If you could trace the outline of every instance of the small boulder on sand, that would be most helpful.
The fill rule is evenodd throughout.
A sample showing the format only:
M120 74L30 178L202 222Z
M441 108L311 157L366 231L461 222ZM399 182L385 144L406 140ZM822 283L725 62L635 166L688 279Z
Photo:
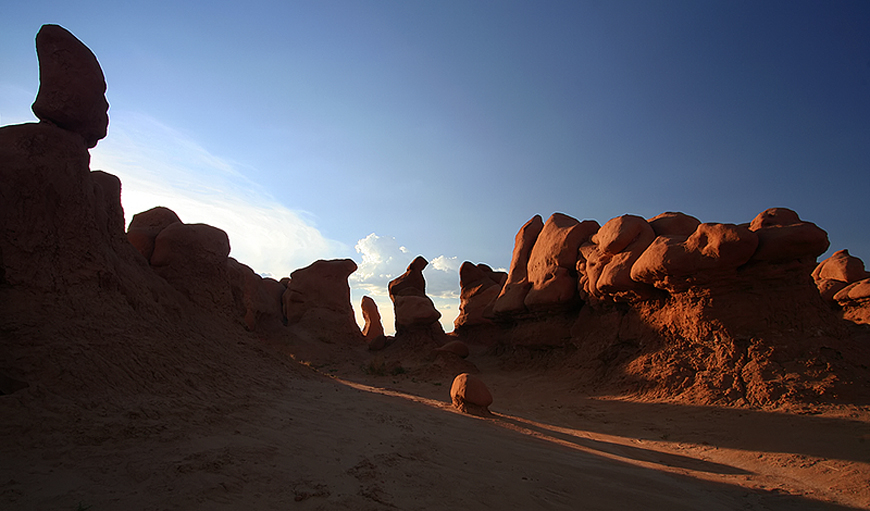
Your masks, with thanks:
M483 382L475 376L468 373L463 373L455 377L450 392L453 406L465 413L488 415L490 413L488 407L492 404L493 400L491 393Z

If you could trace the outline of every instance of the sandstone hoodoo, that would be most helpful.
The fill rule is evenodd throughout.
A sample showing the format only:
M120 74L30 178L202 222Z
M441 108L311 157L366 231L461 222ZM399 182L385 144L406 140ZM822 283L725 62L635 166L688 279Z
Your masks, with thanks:
M429 264L423 256L417 256L409 265L405 273L389 283L388 287L390 296L394 303L396 326L396 338L398 339L406 334L432 331L443 334L443 330L438 321L441 315L430 298L425 294L425 280L421 271Z

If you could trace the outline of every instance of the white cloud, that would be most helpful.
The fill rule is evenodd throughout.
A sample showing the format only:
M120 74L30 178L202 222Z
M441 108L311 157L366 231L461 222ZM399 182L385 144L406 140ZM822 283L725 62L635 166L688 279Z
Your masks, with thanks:
M398 243L395 238L373 233L358 241L355 248L362 258L358 270L348 278L353 291L354 308L359 310L359 302L364 294L370 296L377 303L385 329L389 334L394 332L393 304L388 297L388 285L390 281L403 274L409 265L417 255ZM426 283L426 291L442 315L441 322L446 331L451 331L458 312L459 298L459 284L458 271L460 264L457 257L448 257L441 255L431 260L423 272ZM358 319L362 323L361 314L357 313Z
M122 202L128 224L134 214L159 205L173 209L185 223L206 223L225 230L230 238L232 256L260 273L281 277L316 260L342 257L350 251L339 242L325 238L305 217L305 213L288 209L237 170L238 165L210 153L188 137L144 115L113 111L109 137L92 150L91 168L116 174L122 180Z

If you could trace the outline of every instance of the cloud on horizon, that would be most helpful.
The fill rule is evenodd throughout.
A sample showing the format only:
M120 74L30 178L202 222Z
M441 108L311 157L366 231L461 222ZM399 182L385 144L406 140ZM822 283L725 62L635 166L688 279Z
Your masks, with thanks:
M401 244L392 236L380 236L372 233L357 242L355 248L362 260L357 271L349 277L355 308L359 322L363 322L359 310L359 302L364 294L369 296L377 303L385 329L389 335L394 332L393 304L389 298L388 283L404 273L409 265L417 255ZM446 332L453 330L453 322L458 314L459 296L459 278L458 271L460 264L457 257L449 257L441 255L431 260L423 272L426 283L426 292L442 315L441 322Z

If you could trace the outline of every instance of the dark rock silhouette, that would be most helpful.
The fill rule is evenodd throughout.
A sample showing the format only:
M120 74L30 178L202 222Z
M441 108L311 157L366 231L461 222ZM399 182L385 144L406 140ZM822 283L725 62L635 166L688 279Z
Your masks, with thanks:
M376 303L370 296L364 296L361 300L361 311L364 322L362 333L366 341L369 345L369 349L374 351L382 349L386 346L387 342L380 314Z
M340 260L319 260L306 267L293 271L283 296L284 313L289 325L298 327L328 342L350 343L360 345L365 341L356 322L350 300L350 288L348 282L348 276L358 269L356 263L349 259Z
M40 85L37 97L32 107L34 114L41 120L78 134L82 137L87 148L95 147L98 141L106 136L108 124L107 110L109 106L105 98L106 84L102 70L94 54L82 43L65 29L57 25L43 25L36 38Z
M454 331L460 331L467 330L482 326L488 326L493 324L493 303L500 293L507 278L507 273L494 271L486 264L475 264L465 261L460 267L459 273L460 281L460 298L459 313L454 322Z
M154 242L158 234L166 227L174 223L181 223L180 219L175 212L167 208L158 206L149 210L133 215L127 230L127 237L129 242L144 256L146 260L150 261L154 248Z

